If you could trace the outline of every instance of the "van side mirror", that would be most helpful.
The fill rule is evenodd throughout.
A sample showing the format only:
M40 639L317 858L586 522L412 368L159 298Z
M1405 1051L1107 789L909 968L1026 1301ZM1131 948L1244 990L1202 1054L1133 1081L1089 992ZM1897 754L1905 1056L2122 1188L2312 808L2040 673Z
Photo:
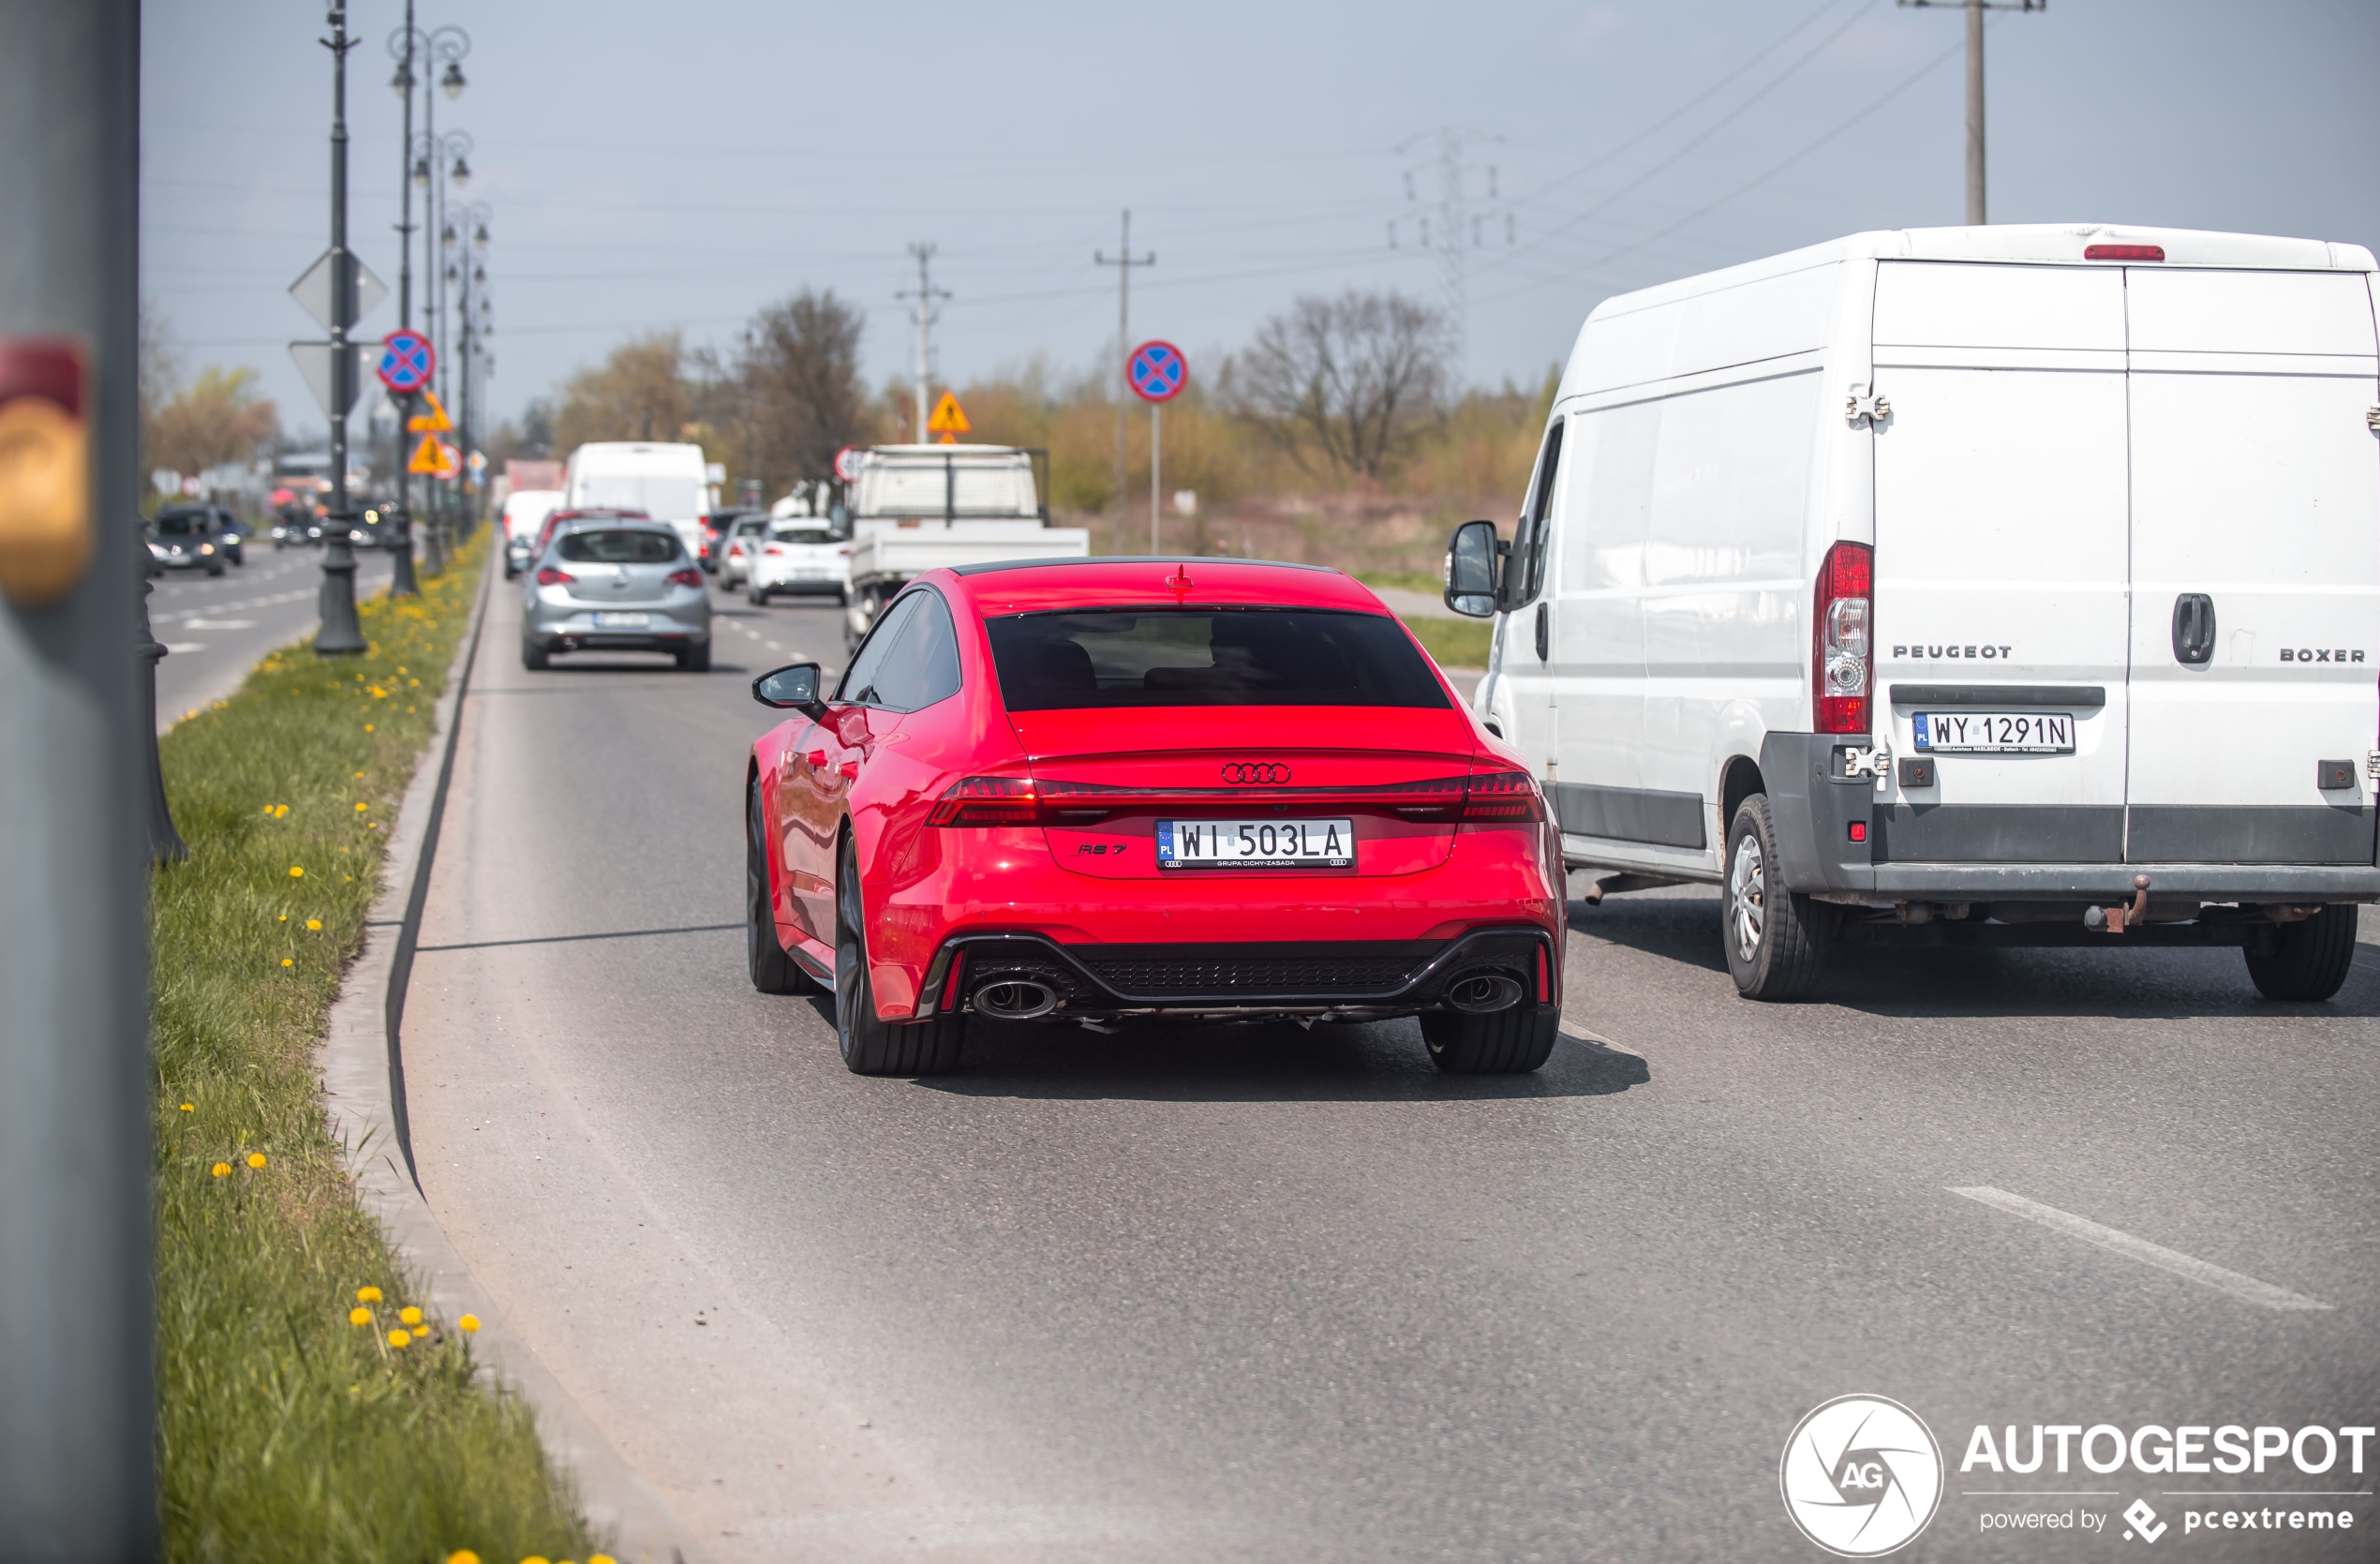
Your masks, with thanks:
M806 663L784 666L763 675L752 681L751 690L756 702L770 708L797 710L815 720L823 714L826 707L820 699L821 669L818 664Z
M1446 559L1446 587L1442 600L1455 614L1474 618L1492 618L1496 610L1496 563L1500 551L1494 522L1476 519L1462 525L1452 533Z

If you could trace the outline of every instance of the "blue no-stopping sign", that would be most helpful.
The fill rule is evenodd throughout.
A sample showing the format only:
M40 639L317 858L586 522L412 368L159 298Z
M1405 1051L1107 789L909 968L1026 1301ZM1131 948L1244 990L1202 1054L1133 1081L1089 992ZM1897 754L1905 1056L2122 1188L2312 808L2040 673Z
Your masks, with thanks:
M1175 397L1185 388L1187 380L1186 361L1179 349L1168 342L1153 339L1134 349L1127 361L1127 376L1134 392L1145 400L1158 404Z
M389 391L407 395L429 383L436 366L436 352L429 339L420 332L401 328L383 338L383 354L377 370L378 377Z

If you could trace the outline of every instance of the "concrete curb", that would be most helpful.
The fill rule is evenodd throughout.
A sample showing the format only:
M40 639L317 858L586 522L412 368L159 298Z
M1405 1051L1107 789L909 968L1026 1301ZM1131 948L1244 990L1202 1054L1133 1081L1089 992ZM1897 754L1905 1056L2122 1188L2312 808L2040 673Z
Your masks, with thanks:
M388 875L368 914L364 947L347 974L319 1060L331 1130L343 1142L359 1202L372 1214L440 1319L474 1313L482 1322L471 1349L483 1373L511 1390L531 1409L549 1455L573 1481L585 1514L599 1532L609 1533L617 1557L646 1564L698 1564L702 1557L692 1533L628 1465L584 1410L516 1333L438 1224L417 1184L405 1106L400 1033L404 999L457 745L460 709L494 581L492 555L470 624L438 704L429 764L419 767L403 799L390 842Z

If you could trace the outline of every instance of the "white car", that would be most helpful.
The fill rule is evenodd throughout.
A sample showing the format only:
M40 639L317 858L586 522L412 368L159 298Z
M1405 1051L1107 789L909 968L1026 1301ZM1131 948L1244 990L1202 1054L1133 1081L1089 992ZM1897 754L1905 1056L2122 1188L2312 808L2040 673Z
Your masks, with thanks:
M718 568L719 583L722 589L731 591L746 585L749 580L748 565L751 558L758 552L768 526L767 517L760 515L747 515L735 520L733 529L721 548Z
M1726 960L1747 996L1797 996L1832 944L1906 937L1962 945L2236 945L2268 997L2325 1000L2347 976L2359 902L2380 900L2373 777L2380 774L2380 462L2375 462L2373 256L2356 245L2179 231L2017 225L1869 233L1602 302L1586 320L1564 374L1517 535L1504 551L1484 521L1460 529L1450 556L1449 605L1501 618L1477 710L1530 757L1556 808L1568 861L1609 873L1608 889L1691 881L1721 885Z
M561 504L561 490L519 490L506 496L499 521L505 552L504 577L510 580L527 566L532 548L547 516Z
M775 595L831 598L839 605L850 601L850 542L837 538L824 519L795 517L770 520L764 537L746 543L744 566L749 602L765 605Z

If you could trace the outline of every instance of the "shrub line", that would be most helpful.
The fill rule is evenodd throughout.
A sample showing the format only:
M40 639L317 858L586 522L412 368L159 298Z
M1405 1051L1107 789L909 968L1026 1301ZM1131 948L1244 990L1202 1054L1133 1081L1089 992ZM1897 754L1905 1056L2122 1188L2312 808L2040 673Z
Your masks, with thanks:
M379 1224L392 1251L447 1318L475 1313L482 1323L473 1344L474 1363L529 1407L551 1460L570 1476L584 1514L597 1531L611 1533L619 1557L695 1564L704 1557L692 1534L623 1459L586 1411L519 1335L439 1226L420 1187L406 1113L399 1023L459 739L463 703L495 578L491 550L469 631L458 648L432 716L437 766L418 766L400 805L388 850L388 873L366 916L364 945L344 976L317 1060L332 1137L343 1146L358 1202ZM393 929L394 940L374 937Z

